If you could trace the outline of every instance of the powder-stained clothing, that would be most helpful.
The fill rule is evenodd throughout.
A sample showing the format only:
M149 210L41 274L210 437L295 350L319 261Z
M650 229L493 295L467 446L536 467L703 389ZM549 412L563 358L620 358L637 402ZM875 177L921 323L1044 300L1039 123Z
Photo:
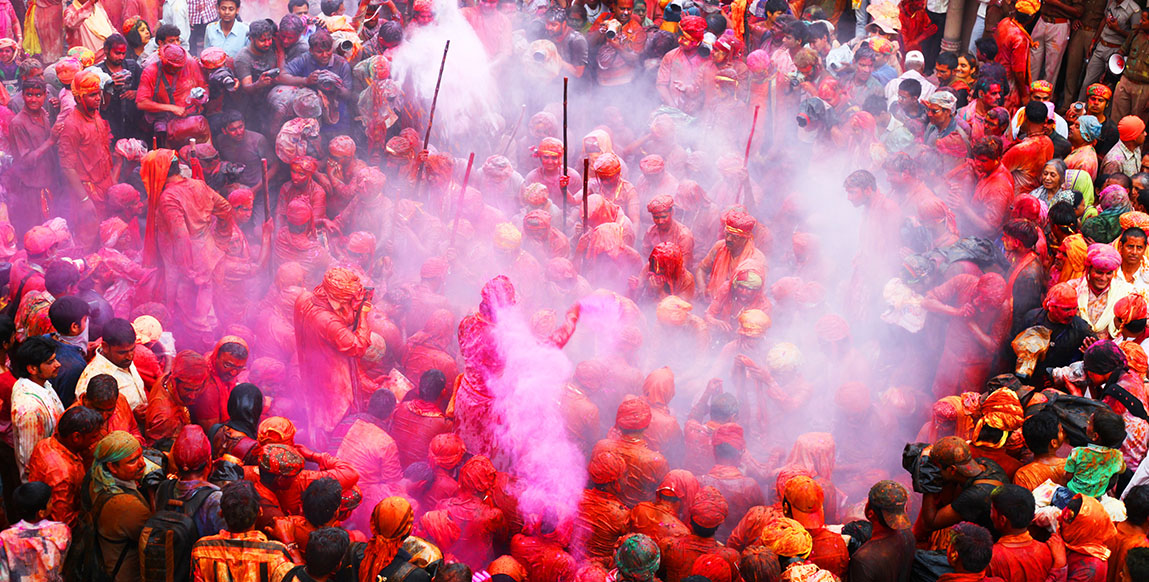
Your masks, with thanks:
M281 542L269 540L263 533L255 530L236 534L226 531L200 539L193 547L192 554L193 580L197 582L257 582L282 580L294 566L287 548ZM262 571L267 571L267 577L263 578Z
M63 561L71 542L71 534L67 525L52 520L42 520L32 523L22 520L0 533L0 545L4 554L0 557L5 563L0 571L6 581L10 579L16 581L24 580L40 582L61 582Z
M702 487L711 486L717 488L729 505L728 514L725 521L718 529L715 535L720 539L726 539L738 523L741 517L752 507L764 505L765 501L761 488L754 479L744 475L737 467L719 464L698 479Z
M646 535L658 543L677 537L686 535L690 533L689 527L682 522L671 507L665 506L656 501L646 501L638 504L631 510L629 515L627 531Z
M994 546L991 562L985 574L1003 578L1010 581L1023 582L1045 582L1053 565L1052 552L1047 544L1036 540L1027 531L1019 534L1002 536Z
M359 475L358 485L363 496L363 505L374 508L375 504L388 496L389 486L403 478L399 452L396 442L389 434L375 423L361 418L354 420L346 430L335 456L347 462ZM335 433L340 432L338 426Z
M14 445L18 467L22 478L26 475L28 462L36 445L42 440L49 438L55 432L58 420L64 411L64 407L48 381L41 387L25 377L17 380L12 392L12 410Z
M393 416L391 431L399 448L399 459L404 467L413 463L426 460L431 440L439 434L451 432L454 423L446 417L436 404L416 399L401 403Z
M96 513L99 517L96 523L104 569L108 574L113 570L121 552L127 546L127 551L123 566L115 578L115 582L134 582L140 580L138 549L138 541L145 522L152 513L151 507L134 485L116 481L125 488L125 492L99 498L95 502Z
M812 537L813 543L811 552L807 559L822 568L831 572L841 580L846 578L850 558L845 541L841 535L825 528L807 529Z
M69 527L74 527L81 513L81 486L85 478L86 470L82 457L66 448L54 435L36 444L27 466L26 482L39 481L47 484L53 489L48 504L48 515L51 519L61 522Z
M641 502L652 499L659 485L669 470L669 466L663 455L650 449L641 437L623 435L618 439L604 439L599 441L592 451L592 458L596 455L606 452L612 453L622 458L626 464L626 472L621 485L619 499L630 508Z
M1038 487L1048 479L1060 485L1068 483L1069 477L1065 470L1065 459L1059 458L1049 462L1035 461L1019 468L1012 478L1013 483L1032 491Z
M1028 137L1013 144L1004 154L1000 164L1010 170L1014 179L1015 193L1019 194L1029 192L1040 186L1040 174L1046 162L1053 158L1054 154L1053 143L1048 136L1042 135Z
M1009 169L1003 164L999 164L997 168L987 176L978 180L970 206L988 224L988 230L983 230L959 219L960 232L966 236L977 236L989 238L994 238L998 236L1008 217L1008 212L1015 194L1014 179Z
M584 453L589 455L595 444L600 440L602 428L600 424L600 412L597 406L585 393L582 389L572 384L568 383L561 396L559 409L564 421L566 433L573 443L577 444Z
M153 387L149 397L145 413L144 435L150 444L166 438L173 438L178 435L183 426L191 422L190 409L180 402L178 396L173 393L174 384L169 373L161 378Z
M614 494L594 489L584 490L582 498L579 502L574 529L574 539L585 539L585 559L609 559L613 554L617 540L627 533L629 510Z
M677 47L664 55L658 69L656 85L664 105L676 108L690 115L696 115L702 112L715 91L715 79L718 69L712 60L695 52L688 55L681 47Z
M1072 475L1067 485L1072 492L1099 498L1105 493L1109 486L1111 477L1122 472L1126 469L1126 464L1122 453L1116 449L1111 449L1094 444L1090 444L1085 447L1075 447L1066 461L1065 468L1066 472Z
M88 385L92 378L98 375L105 374L109 375L116 379L120 395L124 397L133 411L147 404L147 397L143 381L133 361L127 368L122 368L114 364L102 354L101 350L97 349L92 360L84 370L76 384L76 397L78 401L86 393Z
M1149 541L1145 533L1125 522L1120 522L1115 524L1117 534L1110 538L1107 545L1111 553L1109 559L1111 564L1124 565L1130 549L1149 547ZM1121 568L1115 567L1108 570L1105 582L1117 582Z
M114 165L110 148L112 137L109 124L97 113L90 116L77 107L68 112L67 116L56 122L59 129L59 139L57 147L61 167L72 169L88 190L84 193L71 193L79 199L90 195L97 206L101 206L107 191L115 182L113 171Z
M473 497L456 497L443 501L438 508L446 510L451 520L460 527L460 536L450 551L458 560L474 569L481 569L494 558L493 540L505 536L508 528L508 518L502 510L492 505L490 500L483 501Z
M1108 574L1108 563L1100 558L1072 551L1066 551L1067 569L1066 582L1105 582Z
M308 403L313 425L324 432L330 432L351 407L354 398L365 396L353 394L356 381L352 375L360 373L351 362L362 357L370 345L370 325L360 325L355 331L351 330L354 314L343 315L333 310L328 299L306 291L295 302L294 321L303 384L311 387Z
M908 582L914 560L915 542L911 529L900 530L885 538L869 540L856 551L850 561L849 578L850 582Z
M693 566L698 557L708 554L714 554L726 560L736 568L739 558L739 553L733 549L725 547L713 537L703 538L693 534L689 534L681 537L671 539L660 544L661 556L660 571L664 571L666 575L659 578L668 582L679 582L690 574Z
M287 488L273 492L279 508L287 515L302 515L302 502L301 497L304 490L313 482L326 477L335 478L345 490L356 485L359 479L359 474L351 464L344 460L325 453L314 453L313 461L318 465L318 470L304 470L291 480L290 484ZM252 481L259 481L259 469L256 467L244 466L245 479Z

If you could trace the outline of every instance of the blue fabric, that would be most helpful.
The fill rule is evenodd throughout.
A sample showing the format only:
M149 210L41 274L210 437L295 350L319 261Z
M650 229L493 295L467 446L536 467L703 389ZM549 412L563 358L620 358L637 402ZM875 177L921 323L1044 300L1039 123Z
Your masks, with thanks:
M218 47L223 49L228 55L234 59L246 45L248 41L247 34L249 28L247 24L236 20L229 34L225 36L221 29L219 20L207 25L205 33L204 48Z
M64 343L56 339L51 333L42 337L51 341L56 349L56 357L61 366L56 377L50 381L53 388L66 409L75 402L75 391L78 380L87 365L87 361L83 352L79 347Z

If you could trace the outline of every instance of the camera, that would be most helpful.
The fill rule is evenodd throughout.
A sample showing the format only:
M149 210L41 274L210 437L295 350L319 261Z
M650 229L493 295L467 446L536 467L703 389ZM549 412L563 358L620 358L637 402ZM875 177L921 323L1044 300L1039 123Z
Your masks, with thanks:
M238 183L246 167L245 165L226 161L221 161L219 164L219 168L218 172L222 175L226 184Z
M825 120L829 107L823 100L813 97L808 97L800 103L796 120L799 127L811 131L815 130Z
M602 31L606 38L612 40L616 38L618 33L622 26L621 22L616 19L612 19L605 22L603 26Z
M337 50L342 54L350 52L354 47L354 43L350 40L344 40L339 42L337 46Z
M803 73L797 71L793 71L786 74L787 79L791 88L796 88L808 80Z
M213 71L209 76L209 82L213 88L217 87L227 92L234 92L238 87L238 82L233 72L228 67L221 67Z
M712 32L706 32L704 35L702 40L697 49L698 54L703 57L709 57L713 49L713 46L717 38Z
M264 74L273 79L278 77L280 74L280 68L273 68L264 72Z

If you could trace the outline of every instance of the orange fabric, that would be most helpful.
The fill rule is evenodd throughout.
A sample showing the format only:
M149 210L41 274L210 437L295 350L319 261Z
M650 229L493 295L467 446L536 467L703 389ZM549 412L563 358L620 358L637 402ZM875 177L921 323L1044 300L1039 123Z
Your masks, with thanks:
M1113 565L1123 565L1130 549L1149 547L1149 541L1146 537L1145 533L1124 522L1116 524L1116 534L1109 541L1107 545L1110 551L1109 567L1106 578L1106 582L1117 582L1121 568Z
M1108 514L1096 498L1079 494L1073 499L1082 499L1081 510L1069 521L1071 514L1069 508L1064 509L1060 518L1060 532L1068 550L1103 560L1110 558L1110 551L1106 544L1117 532Z
M360 569L359 582L373 582L379 573L393 560L401 546L404 539L410 534L413 523L413 511L409 502L401 497L390 497L380 502L373 510L371 520L372 539L368 542Z
M53 489L48 504L48 518L65 524L71 527L75 526L81 513L80 494L86 471L81 456L67 449L56 437L53 436L42 440L35 445L26 467L26 477L28 482L39 481L47 484Z
M165 185L170 167L175 157L175 150L165 149L159 149L146 153L141 160L141 178L144 184L147 195L147 204L148 212L145 235L143 260L145 266L152 267L158 266L159 250L157 244L157 229L159 222L159 201Z
M591 489L585 491L579 503L574 528L574 539L585 540L585 555L577 557L584 559L597 559L608 560L613 554L617 540L627 532L629 512L626 506L612 493Z

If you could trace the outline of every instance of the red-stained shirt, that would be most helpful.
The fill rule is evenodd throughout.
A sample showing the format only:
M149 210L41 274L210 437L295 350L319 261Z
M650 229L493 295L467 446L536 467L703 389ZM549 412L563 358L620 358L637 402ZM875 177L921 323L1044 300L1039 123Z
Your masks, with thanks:
M439 434L451 432L454 425L435 404L419 400L400 403L393 417L391 431L399 449L399 459L404 466L427 459L431 440Z
M764 505L765 501L761 488L755 480L742 474L739 468L720 464L715 466L706 474L699 478L700 487L713 486L723 495L729 506L727 518L715 533L720 540L728 537L743 515L753 507Z
M26 478L28 482L39 481L48 484L52 490L48 505L48 515L53 520L62 522L70 526L74 526L80 514L80 490L86 474L86 469L81 456L68 449L54 436L42 440L35 445L27 465Z
M1112 537L1107 544L1111 552L1109 561L1114 567L1107 569L1106 582L1115 582L1118 578L1129 551L1134 548L1149 547L1149 540L1144 532L1124 522L1115 523L1117 535Z
M650 449L642 438L633 438L624 436L617 440L609 439L600 440L592 449L592 456L601 452L609 452L620 456L626 463L626 472L618 498L630 508L640 502L652 500L657 488L669 470L668 461L660 454Z
M586 559L608 559L613 556L616 543L627 531L629 509L613 494L595 489L584 490L582 498L579 503L574 529L574 539L585 540Z
M110 146L112 137L108 123L96 111L92 116L85 115L79 106L70 112L63 120L57 122L60 128L57 149L61 166L73 170L87 187L89 191L76 194L82 197L86 195L91 196L94 201L102 204L106 191L114 184L113 163Z
M1044 582L1053 566L1053 555L1048 545L1033 539L1027 531L1020 534L1002 536L994 546L992 559L986 573L1003 578L1012 582Z
M1067 554L1067 571L1066 582L1105 582L1108 570L1108 565L1106 561L1095 557L1069 550Z
M1040 176L1045 163L1054 157L1054 145L1048 136L1041 135L1028 137L1014 143L1004 154L1001 161L1001 165L1007 168L1012 174L1014 180L1015 194L1027 193L1040 186Z
M849 554L845 541L841 535L824 528L808 529L813 539L812 551L807 559L822 568L831 572L840 579L845 579L849 564Z
M971 206L988 225L989 231L982 231L971 224L961 224L961 233L966 236L979 236L992 238L999 235L1006 219L1014 197L1014 182L1010 171L1003 163L987 176L978 180L971 202Z
M1030 36L1014 19L1006 18L999 23L995 35L998 48L998 53L995 60L1003 66L1010 75L1010 84L1019 86L1024 84L1024 87L1016 87L1027 92L1030 81Z
M660 544L661 554L661 560L660 571L665 571L665 575L661 578L667 582L679 582L684 578L689 575L694 563L698 557L707 554L715 554L726 560L734 566L734 571L737 572L737 564L739 560L739 553L733 549L725 547L713 538L703 538L692 534L668 540Z
M195 87L207 88L201 68L195 60L189 58L183 68L175 75L163 74L161 79L160 69L162 65L158 60L145 67L142 71L136 97L137 105L147 100L162 104L172 104L187 107L191 89Z

